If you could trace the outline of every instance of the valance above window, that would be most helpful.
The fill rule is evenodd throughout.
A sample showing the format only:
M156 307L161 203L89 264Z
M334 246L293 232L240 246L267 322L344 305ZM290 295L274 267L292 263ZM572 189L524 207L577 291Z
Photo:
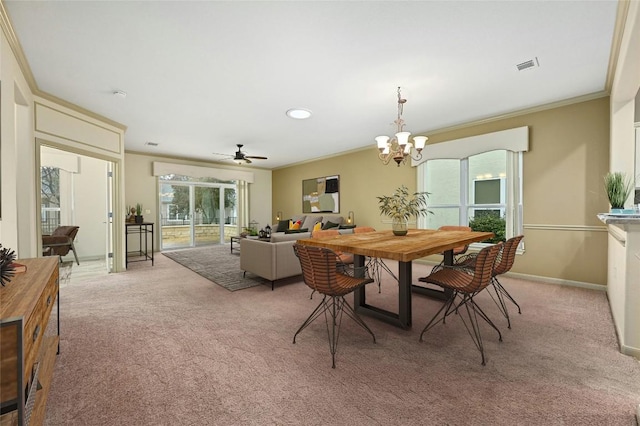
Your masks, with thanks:
M250 183L254 183L254 173L252 172L229 169L222 169L216 168L178 164L159 162L153 162L153 176L160 176L172 174L201 178L206 177L213 178L224 181L229 181L233 180L238 181L244 181Z
M422 159L419 161L414 161L412 165L416 166L426 161L434 159L460 159L467 158L474 155L495 150L506 150L516 152L528 151L529 134L528 130L528 126L521 127L453 140L444 142L426 145L422 153Z

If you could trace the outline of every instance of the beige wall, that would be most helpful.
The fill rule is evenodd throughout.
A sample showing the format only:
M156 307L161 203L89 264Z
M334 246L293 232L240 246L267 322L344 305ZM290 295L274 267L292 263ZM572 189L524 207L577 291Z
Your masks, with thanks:
M119 205L122 179L118 174L119 162L122 157L124 127L87 111L83 112L61 100L55 100L50 96L39 91L23 58L19 62L13 50L20 51L15 39L8 39L6 34L12 32L6 25L8 21L4 8L0 7L0 27L0 80L2 84L0 138L2 156L0 158L2 217L0 223L0 240L4 246L14 249L20 258L36 257L41 255L39 208L39 175L40 145L48 145L72 152L114 161L116 171L114 195L114 204ZM116 220L114 243L118 252L122 253L124 246L119 250L121 227ZM121 261L116 259L115 270L121 269Z
M605 285L607 277L607 231L595 214L609 210L602 186L602 180L609 167L609 97L597 99L430 135L430 144L523 126L530 127L530 151L524 154L524 195L524 228L526 252L517 259L512 271L565 281ZM370 149L273 171L273 211L283 211L285 217L299 213L301 209L301 180L319 176L339 174L341 179L341 215L353 209L358 225L386 229L390 226L381 222L377 205L376 196L392 192L397 186L404 184L414 191L416 187L416 170L408 166L382 165L377 159L377 150L372 142Z
M268 170L229 166L219 163L198 162L190 160L147 155L136 153L125 153L125 205L135 206L137 202L143 204L143 213L145 220L159 223L157 198L158 199L157 179L153 174L153 161L214 168L248 171L254 173L254 183L249 183L249 220L255 220L263 227L272 222L271 213L271 192L272 184L271 180L272 172ZM156 250L160 248L159 228L156 229L155 244ZM150 212L146 213L147 208Z
M37 218L34 193L28 189L35 186L35 151L33 142L33 95L22 73L3 30L0 34L0 79L1 85L0 110L2 114L0 120L0 164L1 204L0 241L3 246L13 249L19 257L34 257L37 253L36 222Z
M384 224L378 210L375 195L391 194L399 184L404 184L412 191L416 190L415 170L407 166L398 167L391 164L384 166L377 158L378 151L373 142L370 149L354 152L339 156L280 169L273 170L273 219L277 211L282 211L285 218L302 213L302 180L331 175L340 175L340 214L346 218L348 211L354 211L356 224L362 226L372 226L378 229L390 229L390 225Z

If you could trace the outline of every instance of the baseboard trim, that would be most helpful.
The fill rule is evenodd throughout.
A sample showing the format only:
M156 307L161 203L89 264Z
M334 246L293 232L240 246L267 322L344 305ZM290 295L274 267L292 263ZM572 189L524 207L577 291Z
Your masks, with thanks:
M508 277L519 278L528 280L533 281L542 282L559 285L583 288L601 291L606 291L608 286L601 284L591 283L547 277L538 276L526 274L511 272L504 274Z
M619 345L621 346L620 350L623 354L632 356L634 357L640 361L640 348L637 348L624 345Z
M591 289L591 290L606 291L608 286L602 284L582 282L578 281L560 279L556 278L539 276L512 272L508 272L504 276L509 277L524 279L531 281L542 282L552 284ZM416 263L434 266L439 263L425 260L415 260Z

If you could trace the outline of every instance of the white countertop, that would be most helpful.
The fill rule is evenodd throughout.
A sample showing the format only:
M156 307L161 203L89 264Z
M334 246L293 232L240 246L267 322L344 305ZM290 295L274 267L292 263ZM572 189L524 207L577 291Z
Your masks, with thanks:
M640 213L630 214L618 214L604 213L600 213L596 215L601 221L608 225L622 225L627 224L640 225Z

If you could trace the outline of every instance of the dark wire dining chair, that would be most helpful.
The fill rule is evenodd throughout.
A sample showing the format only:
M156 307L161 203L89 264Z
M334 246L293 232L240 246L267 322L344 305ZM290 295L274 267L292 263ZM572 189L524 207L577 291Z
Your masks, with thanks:
M511 324L508 309L505 303L505 297L511 301L518 309L518 313L521 314L521 307L511 295L498 280L498 276L506 273L510 271L514 263L518 246L524 237L523 234L509 239L504 243L495 263L491 281L496 297L491 296L503 315L507 320L509 329L511 328ZM461 257L456 260L456 265L474 269L476 254L470 254Z
M295 243L294 248L295 254L299 259L305 284L315 291L323 295L322 300L300 327L294 335L293 341L295 345L297 335L321 315L324 314L328 333L330 350L332 357L332 368L335 368L335 355L337 350L342 314L345 313L372 336L374 344L376 342L374 334L343 297L358 288L374 281L367 277L359 278L337 272L336 265L336 253L329 249L321 247L308 246Z
M459 315L476 346L481 353L482 365L485 365L484 347L478 321L478 317L486 321L498 334L500 342L503 336L493 322L477 304L474 298L491 283L493 267L498 254L503 244L488 246L482 249L475 258L474 269L463 267L445 267L425 277L425 282L434 284L453 291L450 297L424 328L420 335L420 339L422 343L424 333L440 322L445 323L447 316L464 308L467 314L469 323L465 320L463 313ZM456 305L456 298L459 300Z

